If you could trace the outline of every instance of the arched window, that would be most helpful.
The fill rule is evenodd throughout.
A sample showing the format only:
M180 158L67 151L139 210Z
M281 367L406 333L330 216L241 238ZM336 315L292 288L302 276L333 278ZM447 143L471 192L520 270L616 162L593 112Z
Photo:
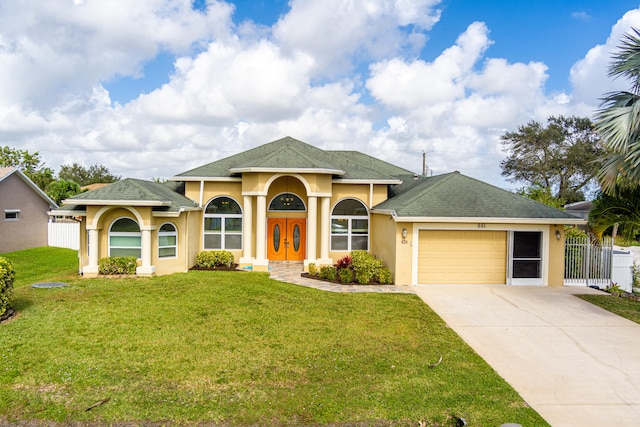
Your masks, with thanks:
M140 228L137 222L130 218L122 217L113 222L109 230L109 256L134 256L137 258L141 258L141 235Z
M216 249L237 250L242 249L242 211L239 204L230 197L223 196L212 199L206 207L204 215L204 249Z
M268 211L306 211L304 203L300 198L300 197L292 193L281 193L272 199L269 205Z
M345 199L336 204L331 215L331 250L336 251L350 251L360 249L368 250L369 219L367 207L361 202L355 199Z
M158 254L159 258L169 258L177 256L177 230L175 226L171 223L165 223L158 229Z

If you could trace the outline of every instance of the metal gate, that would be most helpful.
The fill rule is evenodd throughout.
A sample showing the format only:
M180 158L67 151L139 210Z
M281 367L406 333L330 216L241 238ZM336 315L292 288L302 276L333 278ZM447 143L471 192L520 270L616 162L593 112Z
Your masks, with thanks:
M598 241L592 241L587 237L567 237L565 244L565 255L564 284L568 286L595 286L601 288L605 288L611 284L612 270L613 238L607 237Z

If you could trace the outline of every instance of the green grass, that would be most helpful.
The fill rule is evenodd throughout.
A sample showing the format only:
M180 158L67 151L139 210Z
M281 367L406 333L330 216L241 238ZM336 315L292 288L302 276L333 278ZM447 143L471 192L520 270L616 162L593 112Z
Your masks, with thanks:
M612 295L580 295L579 297L591 303L599 306L611 312L626 318L640 324L640 302L636 301L631 301L625 298L610 296Z
M531 426L548 425L535 411L416 296L391 294L343 294L329 293L274 281L264 273L198 271L144 279L82 279L72 275L78 261L65 250L49 248L2 255L14 260L17 272L16 301L18 316L0 326L0 423L51 420L65 423L86 422L109 423L126 422L217 423L227 425L404 425L455 426L455 417L464 417L469 426L495 426L508 422ZM45 280L63 280L71 286L57 289L33 289L31 282ZM87 407L106 398L111 400L86 412ZM439 366L428 367L443 356Z

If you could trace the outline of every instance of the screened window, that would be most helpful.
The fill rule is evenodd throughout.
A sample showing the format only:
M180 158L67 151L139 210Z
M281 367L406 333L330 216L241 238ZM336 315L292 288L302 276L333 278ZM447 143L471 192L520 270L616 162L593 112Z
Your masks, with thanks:
M169 258L177 256L177 232L176 228L173 224L169 223L164 223L160 228L158 232L158 256L161 258Z
M130 218L120 218L113 222L109 231L109 256L134 256L137 258L141 258L141 234L139 226L137 222Z
M539 232L518 232L514 232L513 257L513 278L540 278L542 273L542 261L541 248L542 234Z
M4 210L5 216L5 221L18 221L19 219L20 210L18 209L6 209L8 210Z
M292 193L282 193L275 197L271 202L268 209L270 211L305 211L306 209L303 201L296 195Z
M242 249L242 212L239 204L231 198L227 197L219 197L212 200L206 207L204 217L204 249L217 249L234 250Z
M368 250L369 218L366 206L360 201L353 199L346 199L341 201L334 207L331 218L331 250L336 251L350 251L360 249Z

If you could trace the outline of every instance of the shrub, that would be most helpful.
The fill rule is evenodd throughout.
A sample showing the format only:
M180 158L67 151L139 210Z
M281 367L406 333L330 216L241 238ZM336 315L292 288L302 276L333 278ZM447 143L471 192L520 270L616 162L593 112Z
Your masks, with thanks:
M224 250L216 250L214 251L203 251L197 254L196 263L196 267L205 268L212 268L225 266L230 267L234 260L233 254L231 252Z
M391 284L392 282L392 276L391 271L387 268L383 268L378 271L377 277L378 281L382 284Z
M339 270L342 269L347 269L352 267L352 257L348 255L346 255L338 260L336 264L336 266Z
M136 273L137 261L136 257L132 256L128 257L107 257L99 259L99 273L105 275L117 275L134 274Z
M341 282L344 283L352 283L353 281L353 272L354 271L349 268L338 268L338 276Z
M0 316L4 315L7 310L11 307L13 296L13 284L15 277L15 271L11 262L3 257L0 257Z
M330 280L332 281L336 279L337 274L337 270L335 266L322 266L319 273L319 277L324 280Z
M383 268L383 264L381 260L377 259L366 251L364 250L356 250L351 252L352 262L352 266L355 272L356 281L361 284L369 283L371 279L378 276L378 272Z
M308 271L309 275L314 277L318 276L318 270L315 264L316 263L310 263L308 266Z

